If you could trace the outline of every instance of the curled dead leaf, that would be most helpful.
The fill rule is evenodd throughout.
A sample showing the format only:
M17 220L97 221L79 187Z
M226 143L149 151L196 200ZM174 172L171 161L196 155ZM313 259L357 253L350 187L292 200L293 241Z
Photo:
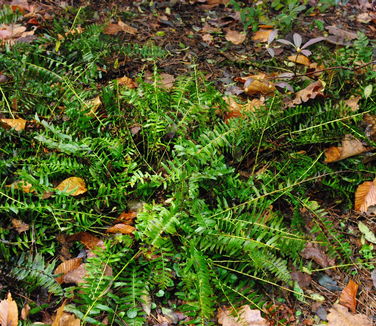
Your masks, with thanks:
M17 326L18 324L18 310L16 302L12 299L11 293L9 292L6 300L1 300L0 303L0 325L3 326Z
M21 312L21 318L22 320L26 320L28 318L30 310L31 310L31 307L26 303L22 309Z
M303 89L299 91L295 94L295 99L288 103L287 104L288 107L293 107L297 105L301 104L317 97L317 96L321 96L325 95L323 93L324 87L323 83L319 80L319 81L314 82Z
M268 77L264 74L260 74L258 75L248 76L249 78L245 81L244 86L244 90L246 94L251 95L260 94L265 95L269 95L274 93L276 89L273 83L269 82L266 78Z
M135 227L133 227L133 226L121 223L119 223L109 227L106 231L106 233L116 233L127 234L131 234L135 231Z
M329 314L327 316L328 323L327 326L372 326L372 322L366 315L362 314L358 314L354 315L349 312L347 308L343 306L338 304L334 304L332 308L329 310Z
M355 210L364 213L368 213L370 214L375 212L376 200L376 179L373 181L369 181L365 182L358 186L358 187L355 193Z
M80 326L80 320L78 319L72 314L65 312L64 313L65 306L65 302L57 309L56 314L52 323L52 326Z
M292 62L304 65L309 67L311 64L310 60L305 56L300 54L298 55L293 55L288 57L288 60Z
M25 129L27 120L22 119L0 119L0 124L5 128L13 129L17 131L22 131Z
M56 276L56 280L59 284L63 283L63 279L64 275L68 273L73 270L77 269L81 264L82 262L82 258L72 258L74 259L67 260L63 262L55 269L54 273L55 275L62 274L64 274L57 277Z
M342 146L337 147L333 146L325 150L325 158L324 163L331 163L351 157L368 151L372 148L365 147L360 140L356 139L351 135L346 135L342 141Z
M244 32L240 32L233 30L228 30L225 36L225 39L230 42L236 45L242 44L246 38L246 34Z
M352 280L350 280L346 287L342 290L339 301L340 304L348 308L355 314L357 302L356 299L356 295L359 287L357 283L356 283Z
M97 109L99 108L102 103L100 97L98 96L85 102L85 111L89 111L84 115L91 117L94 117L96 114Z
M116 220L117 222L121 222L128 225L132 224L134 220L137 216L137 212L135 211L131 211L127 212L123 212L118 216Z
M54 188L62 192L64 192L70 195L71 196L77 196L87 192L87 190L85 182L82 178L76 177L71 177L64 180L57 186Z

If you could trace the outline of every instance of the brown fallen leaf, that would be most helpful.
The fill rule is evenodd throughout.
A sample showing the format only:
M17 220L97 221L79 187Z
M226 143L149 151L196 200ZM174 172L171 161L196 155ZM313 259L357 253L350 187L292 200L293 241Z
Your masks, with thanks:
M231 310L226 308L220 308L217 313L218 323L224 326L270 326L269 322L265 319L261 317L261 312L258 310L251 310L249 305L243 305L239 310L237 316L233 315Z
M116 80L120 86L126 86L131 89L137 88L138 86L136 82L133 79L126 76L122 76L124 77L117 78Z
M299 91L295 94L295 99L286 104L289 107L293 107L297 105L301 104L317 97L318 96L323 96L323 93L324 87L323 83L319 80L319 81L314 82L303 89Z
M269 36L273 30L271 29L261 29L259 30L253 34L252 39L253 41L266 42L268 41Z
M298 271L290 273L293 280L298 282L299 286L302 288L308 288L312 281L312 277L309 274Z
M346 287L342 290L339 301L340 304L350 309L352 313L356 313L356 306L357 304L356 297L359 285L352 280L350 280Z
M69 177L61 182L59 185L54 188L62 192L64 192L71 196L77 196L87 192L87 190L85 182L82 178L76 177Z
M82 258L72 258L74 259L67 260L58 265L54 272L55 275L62 274L64 274L57 277L56 276L56 281L60 284L62 284L64 275L68 273L73 270L77 269L81 264L82 262Z
M137 33L137 29L132 27L129 25L119 20L118 23L114 24L110 24L106 26L104 30L104 34L110 35L114 35L120 32L122 32L134 35Z
M29 315L29 313L31 309L31 307L26 303L22 309L21 312L21 319L23 320L27 320L27 319Z
M228 30L225 36L225 39L230 42L236 45L242 44L246 38L246 34L244 32L240 32L233 30Z
M376 141L376 115L366 114L365 114L363 119L363 123L366 128L365 131L366 136L370 139L374 141Z
M214 39L212 35L210 34L205 34L201 36L203 41L210 45L214 44Z
M237 103L233 97L228 96L223 98L228 105L228 110L229 111L224 114L224 122L227 123L229 119L243 117L245 112L253 112L264 105L265 98L263 96L259 99L252 99L252 100L242 104L241 103Z
M121 223L119 223L109 227L106 231L106 233L116 233L127 234L131 234L135 231L135 227Z
M292 62L304 65L310 67L311 65L311 64L310 60L305 56L300 54L298 55L293 55L288 57L288 60Z
M12 219L11 221L12 225L16 230L19 233L25 232L25 231L29 230L29 225L25 223L21 220L17 219Z
M89 111L85 113L85 115L91 117L95 117L97 109L99 108L102 103L100 97L98 96L85 102L85 111Z
M331 35L329 35L326 39L327 42L338 45L351 45L352 43L351 41L355 39L358 37L356 33L341 29L335 26L327 26L326 28Z
M338 304L334 304L332 308L329 310L329 314L327 316L328 323L327 326L372 326L372 322L366 315L362 314L358 314L354 315L349 312L347 308L343 306Z
M104 244L102 240L101 240L95 236L87 232L78 232L78 233L68 236L65 238L66 242L79 241L83 244L86 248L91 250L97 247L99 247L104 248Z
M87 272L86 269L86 264L82 263L84 264L81 264L76 268L68 272L64 275L62 277L62 283L69 284L74 283L77 285L78 285L85 282L85 277Z
M301 256L306 259L311 259L319 265L324 268L329 267L327 266L332 266L335 264L335 260L331 258L330 258L324 253L322 249L317 246L317 245L310 242L308 243L307 243L305 247L300 253Z
M6 187L11 187L15 189L19 189L26 193L35 193L36 191L31 184L25 181L21 180L18 180L9 185L6 185Z
M325 158L324 163L331 163L351 157L369 151L371 148L364 146L361 141L355 138L351 135L346 135L342 141L342 146L337 147L333 146L325 150Z
M169 89L173 87L175 81L175 77L172 75L165 73L161 73L159 77L160 77L161 80L160 80L162 88L167 89Z
M80 320L78 319L72 314L65 312L64 313L65 304L65 300L62 305L57 309L56 314L52 323L52 326L80 326Z
M376 179L373 181L367 181L358 186L358 187L355 193L355 210L364 213L371 213L375 212L376 200Z
M12 128L16 130L17 131L21 131L25 129L27 120L22 119L0 119L0 123L2 127L8 128Z
M351 96L349 99L344 102L347 106L351 108L352 111L357 111L359 108L359 103L358 103L361 98L361 96Z
M123 212L117 217L116 222L121 222L128 225L132 224L134 220L137 216L137 212L135 211L130 211L128 212Z
M273 94L276 90L274 84L267 80L270 77L263 73L259 73L261 74L251 75L247 76L245 81L244 84L244 92L249 95L253 95L257 94L268 95ZM235 79L239 81L242 79Z
M21 25L17 24L12 24L6 25L2 24L1 26L0 24L0 43L4 43L12 45L13 44L17 41L17 39L23 38L34 35L34 31L26 31L27 28Z
M18 324L18 310L16 302L13 300L10 292L8 292L7 299L5 300L1 300L0 303L0 325L3 326L17 326Z

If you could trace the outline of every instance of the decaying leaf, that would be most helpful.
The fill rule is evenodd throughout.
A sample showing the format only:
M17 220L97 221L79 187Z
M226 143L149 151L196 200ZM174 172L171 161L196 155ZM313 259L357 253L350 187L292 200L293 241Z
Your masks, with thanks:
M376 141L376 115L366 114L365 114L363 118L363 121L366 128L365 131L366 136L371 139L371 140Z
M87 232L80 232L66 237L66 241L69 242L76 241L80 241L86 248L91 250L97 247L100 247L104 248L104 246L103 241L98 238L95 236Z
M270 95L274 93L276 89L274 84L272 83L268 80L269 76L264 73L258 73L260 74L245 76L247 77L237 78L234 80L244 82L244 90L246 94L251 95L259 94L264 95Z
M349 312L347 308L343 306L338 304L334 304L332 308L329 310L329 314L327 316L328 323L327 326L372 326L372 322L366 315L362 314L358 314L354 315Z
M25 232L25 231L29 230L29 225L25 223L21 220L17 219L12 219L11 221L12 225L16 230L19 233Z
M21 318L22 320L26 320L28 318L30 310L31 310L30 306L26 303L22 309L21 312Z
M261 29L254 33L254 36L253 34L252 39L253 41L266 42L268 41L269 36L273 30L271 29Z
M160 78L161 86L166 89L169 89L173 87L175 81L175 77L172 75L166 73L162 73L161 75L160 73Z
M365 239L370 242L374 244L376 244L376 237L374 233L369 229L367 225L366 226L363 222L359 222L358 225L358 227L361 232L364 236Z
M12 299L11 293L9 292L6 300L1 300L0 303L0 325L3 326L17 326L18 324L18 310L16 302Z
M72 270L71 270L64 275L62 277L62 283L71 284L69 283L74 283L78 285L85 282L85 277L87 272L86 269L86 264L82 263L84 264L81 264L76 268Z
M366 152L370 150L370 148L364 146L361 141L355 138L351 135L346 135L342 141L342 146L336 147L335 146L325 149L325 158L324 163L331 163L351 157Z
M22 119L0 119L0 123L2 127L7 128L12 128L17 131L21 131L25 129L27 120Z
M131 234L135 231L135 227L121 223L117 224L116 224L110 227L106 230L106 233L118 233L127 234Z
M342 290L339 301L340 304L348 308L354 313L356 312L356 306L357 304L356 297L359 285L352 280L350 280L346 287Z
M131 211L127 212L123 212L118 216L116 220L117 222L121 222L128 225L132 224L134 220L137 216L137 212L135 211Z
M115 24L110 24L106 26L104 30L104 34L113 35L118 34L116 33L122 32L134 35L137 33L137 29L134 28L125 23L120 20Z
M317 96L321 96L325 95L323 93L324 87L323 83L319 80L319 81L314 82L303 89L299 91L295 94L295 99L288 103L287 102L288 107L293 107L297 105L301 104L317 97Z
M70 195L71 196L77 196L87 192L87 190L85 182L82 178L76 177L71 177L62 181L55 189L60 190L58 191L64 192Z
M301 64L307 66L311 66L311 62L310 62L309 58L303 55L299 54L300 55L293 55L288 57L288 60L292 62Z
M264 105L265 98L263 96L259 99L253 99L244 104L238 103L237 103L233 97L228 96L223 98L228 105L228 107L229 111L225 113L224 120L226 124L229 119L234 118L242 117L245 112L253 112Z
M74 259L70 259L63 262L55 269L54 274L56 274L54 275L63 274L57 277L56 276L56 281L61 284L62 282L63 284L63 279L64 275L71 271L76 269L80 266L82 262L82 258L72 258Z
M19 189L26 193L35 193L36 191L31 184L25 181L21 180L18 180L9 185L6 185L6 187L11 187L15 189Z
M57 309L55 317L53 321L52 326L80 326L80 320L78 319L72 314L64 312L65 304L65 302Z
M136 82L133 79L126 76L122 76L124 77L117 78L118 85L125 86L126 86L131 89L137 88L138 86Z
M351 108L352 111L357 111L359 109L359 105L358 103L361 98L361 96L353 96L344 102L347 106Z
M6 25L2 24L1 26L0 24L0 43L14 44L15 42L21 38L31 37L34 33L34 31L26 31L27 28L21 25L17 24L12 24Z
M89 110L85 115L90 117L94 117L98 108L99 108L102 103L100 97L98 96L85 102L85 109L86 111Z
M335 262L334 259L329 258L317 244L312 244L314 243L308 242L305 247L300 253L301 256L306 259L311 259L317 263L319 265L324 268L328 267L329 266L333 266Z
M228 30L225 36L225 39L230 42L236 45L242 44L244 41L246 37L246 35L244 32L240 32L233 30Z
M217 313L218 323L224 326L270 326L267 320L261 317L261 312L258 310L254 310L250 309L249 305L243 305L239 310L237 316L232 314L232 310L225 308L220 308Z
M355 210L364 213L373 213L375 212L376 200L376 179L373 181L367 181L358 186L358 187L355 193Z

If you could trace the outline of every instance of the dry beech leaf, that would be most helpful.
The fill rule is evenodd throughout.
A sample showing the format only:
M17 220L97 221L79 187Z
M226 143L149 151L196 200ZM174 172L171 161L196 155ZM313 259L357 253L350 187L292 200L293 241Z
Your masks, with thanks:
M311 67L311 63L307 56L305 56L300 54L298 55L293 55L288 57L288 61L289 60L292 62L300 64Z
M12 225L16 230L19 233L25 232L25 231L29 230L29 225L25 223L21 220L17 219L12 219L11 221Z
M131 234L135 231L135 227L121 223L117 224L116 224L110 227L106 230L106 233L118 233L127 234Z
M0 119L0 122L3 127L8 128L12 128L16 130L17 131L22 131L25 129L27 120L22 119Z
M118 83L118 85L122 86L126 86L131 89L137 88L138 86L136 82L132 79L126 76L122 76L124 77L118 78L116 79Z
M129 212L123 212L117 217L116 222L121 222L125 224L132 224L134 220L137 216L137 212L135 211L131 211Z
M246 38L246 34L242 32L240 32L233 30L228 30L225 36L225 39L230 42L236 45L238 45L244 42L245 38Z
M255 41L263 42L267 42L270 34L273 30L271 29L261 29L254 33L253 37L252 35L252 40Z
M17 326L18 324L18 310L16 302L12 299L11 293L9 292L6 300L1 300L0 303L0 325L3 326Z
M367 181L358 186L358 187L355 193L355 210L364 213L371 213L375 211L375 208L372 209L373 206L376 206L376 179L373 181Z
M295 99L288 103L288 107L293 107L300 104L308 101L317 97L318 96L323 96L323 92L324 86L322 82L320 81L316 81L309 85L305 88L299 91L295 94Z
M15 189L19 189L26 193L35 193L36 191L31 184L27 182L22 180L18 180L9 185L6 185L6 187L11 187Z
M57 277L56 276L56 281L60 284L62 284L64 275L71 271L76 269L80 266L82 262L82 258L72 258L74 259L67 260L63 262L55 269L54 273L55 275L62 274L64 274Z
M58 191L64 192L70 195L71 196L77 196L87 192L87 190L85 182L82 178L76 177L71 177L62 181L55 189L60 190Z
M64 283L69 284L74 283L78 285L85 282L86 270L86 264L80 264L78 267L68 272L64 275L62 277L62 283Z
M95 236L87 232L80 232L66 237L66 241L69 242L76 241L80 241L86 248L91 250L97 247L100 247L104 248L104 246L103 241L98 238Z
M355 138L351 135L346 135L342 141L342 146L336 147L335 146L325 149L325 158L324 163L331 163L351 157L368 151L371 149L364 146L361 141Z
M350 280L346 287L342 290L339 301L340 304L350 309L352 313L356 313L356 306L357 304L356 297L359 285L352 280Z
M317 246L317 245L310 242L308 243L307 243L305 247L300 253L301 256L306 259L311 259L319 265L324 268L328 267L329 266L333 266L335 263L334 259L329 258L323 251L322 249Z
M372 326L372 322L366 315L362 314L358 314L354 315L349 312L347 308L343 306L338 304L334 304L332 308L329 310L329 314L327 316L328 323L327 326Z
M247 78L244 83L244 90L246 94L251 95L260 94L265 95L269 95L274 93L276 89L273 83L269 82L267 79L268 75L261 73L260 74L247 76Z
M357 111L359 108L359 103L358 103L361 98L361 96L357 96L355 97L353 96L344 102L347 106L351 108L352 111Z
M118 24L122 29L122 31L129 34L134 35L137 33L137 29L132 27L129 25L125 23L120 20L119 19Z
M254 99L243 104L237 103L233 97L228 96L223 98L228 105L229 111L225 113L224 118L226 124L228 120L232 118L236 118L243 117L243 113L246 112L253 112L264 105L265 98L263 96L259 99Z
M254 310L250 309L249 305L245 305L240 308L238 312L238 316L231 314L231 310L224 308L220 308L217 313L218 323L224 326L270 326L269 322L265 319L261 317L261 312L258 310Z
M72 314L64 312L65 304L65 302L57 309L56 314L51 326L80 326L80 320L78 319Z

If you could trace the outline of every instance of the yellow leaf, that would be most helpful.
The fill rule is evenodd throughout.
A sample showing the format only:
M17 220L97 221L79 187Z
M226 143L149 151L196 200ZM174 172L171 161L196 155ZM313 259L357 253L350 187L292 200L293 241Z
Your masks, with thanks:
M85 113L86 116L94 117L96 113L97 110L102 103L100 97L98 96L90 100L86 101L85 105L86 103L85 110L90 109L89 112Z
M252 35L252 40L262 42L267 42L270 34L273 30L271 29L261 29L254 33L253 37Z
M62 192L65 192L72 196L77 196L87 192L87 190L85 182L82 178L76 177L71 177L64 180L56 187L54 188Z
M293 62L301 64L306 66L310 66L311 64L310 60L305 56L300 54L298 55L293 55L288 57L288 61L289 60Z
M18 180L9 185L6 185L6 187L11 187L15 189L19 189L26 193L34 193L36 192L32 185L32 184L29 183L22 180Z
M250 78L245 82L244 86L244 90L246 94L251 95L260 94L265 95L269 95L274 93L276 89L274 85L270 82L266 80L259 80Z
M9 292L6 300L1 300L0 303L0 325L3 326L17 326L18 322L18 309L15 301L13 301L12 297L10 292Z
M376 179L372 182L373 181L368 181L363 183L359 185L355 193L355 210L364 213L364 212L368 212L371 207L376 205Z
M21 131L25 129L27 120L22 119L0 119L1 124L5 127L14 129L17 131Z

